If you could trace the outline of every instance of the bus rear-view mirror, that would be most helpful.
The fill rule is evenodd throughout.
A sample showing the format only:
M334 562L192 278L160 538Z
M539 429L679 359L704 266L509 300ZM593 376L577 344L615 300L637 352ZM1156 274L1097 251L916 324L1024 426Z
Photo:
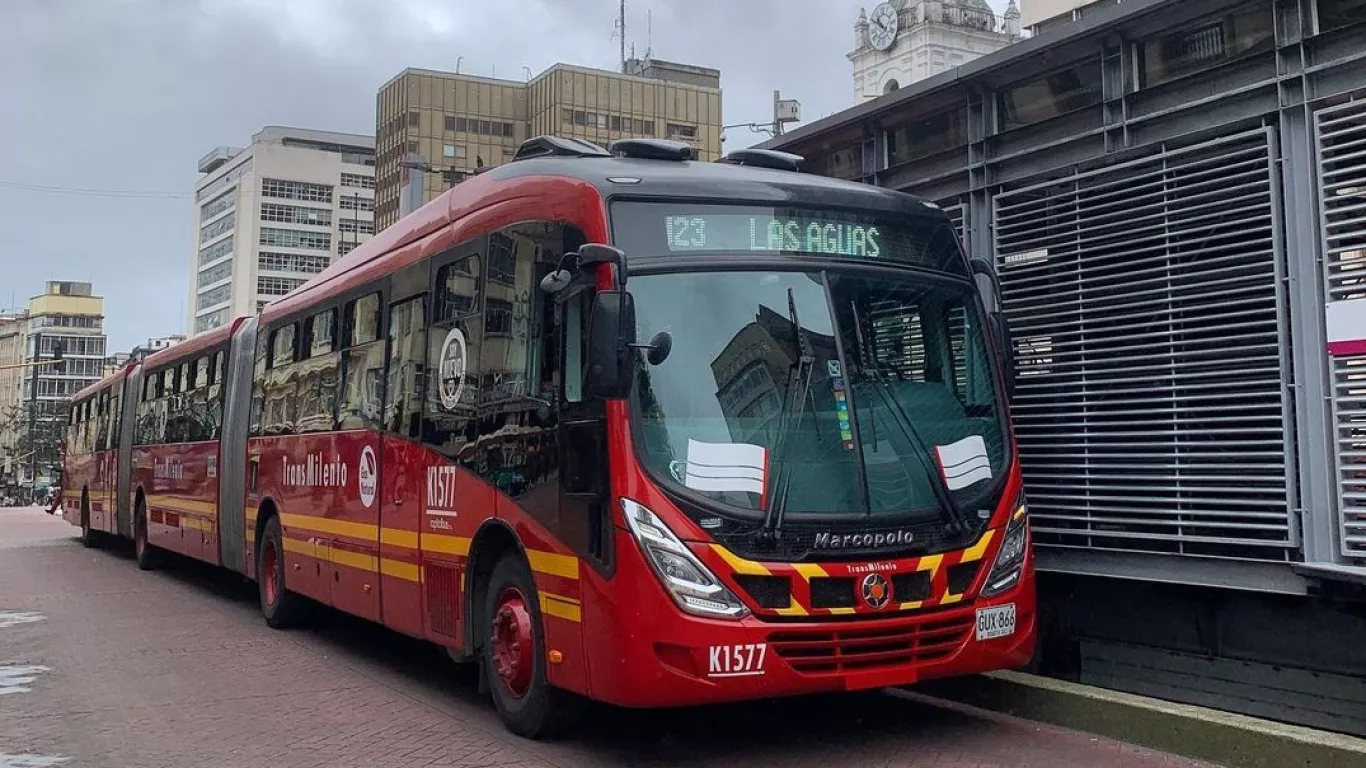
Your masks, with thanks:
M590 317L587 388L591 395L606 398L626 397L630 388L633 373L631 346L635 341L636 322L633 297L624 290L600 291L596 294Z

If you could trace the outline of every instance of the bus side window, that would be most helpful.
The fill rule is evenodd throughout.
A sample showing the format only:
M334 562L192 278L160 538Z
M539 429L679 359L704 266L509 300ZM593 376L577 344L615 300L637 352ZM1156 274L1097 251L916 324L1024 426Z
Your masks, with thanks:
M586 308L593 292L584 290L569 298L564 305L563 336L564 400L569 403L578 403L583 401L584 380L584 344L587 337L585 322L590 311Z

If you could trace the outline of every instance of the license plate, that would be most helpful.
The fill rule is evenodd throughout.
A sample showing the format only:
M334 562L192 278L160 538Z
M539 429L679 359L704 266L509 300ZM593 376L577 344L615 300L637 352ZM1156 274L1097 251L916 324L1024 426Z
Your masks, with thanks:
M1016 608L1013 603L994 607L978 609L976 613L976 640L981 641L1009 636L1015 632L1016 618Z

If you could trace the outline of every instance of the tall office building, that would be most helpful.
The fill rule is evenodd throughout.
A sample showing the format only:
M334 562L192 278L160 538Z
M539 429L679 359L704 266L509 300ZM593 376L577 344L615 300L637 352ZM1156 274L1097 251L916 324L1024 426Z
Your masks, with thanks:
M374 232L374 140L371 136L275 126L266 127L254 135L248 148L217 147L200 160L198 170L203 175L196 186L196 233L192 259L188 330L193 335L221 325L237 316L254 314L268 303L287 294L327 267L333 260L368 239Z
M520 142L543 133L582 138L605 146L616 139L631 137L674 138L692 143L700 160L717 160L721 151L721 95L719 70L654 59L633 59L619 72L557 64L525 82L410 68L391 79L377 92L376 131L379 164L376 179L376 223L380 230L444 192L450 184L482 168L500 165L512 158ZM416 164L427 169L419 172L408 166Z
M56 447L61 438L66 402L78 391L98 381L105 373L106 337L103 328L103 301L88 282L48 281L44 293L33 297L25 310L0 316L0 365L28 364L0 370L0 472L9 471L0 483L29 483L35 471L40 484L48 482L57 460ZM40 364L54 359L54 351L60 343L63 360L60 364Z

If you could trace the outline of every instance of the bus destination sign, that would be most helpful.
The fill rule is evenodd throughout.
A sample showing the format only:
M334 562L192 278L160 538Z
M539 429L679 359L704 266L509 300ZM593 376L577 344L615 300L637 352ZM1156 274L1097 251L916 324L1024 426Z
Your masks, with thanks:
M800 256L901 264L966 277L969 272L950 219L928 208L901 213L866 209L825 209L789 206L620 201L612 204L612 243L626 252L628 260L713 255L725 258Z
M703 215L671 215L665 217L666 241L671 252L739 251L814 254L876 259L881 256L882 234L878 226L870 222L849 221L846 217L833 218L791 217L737 213Z

